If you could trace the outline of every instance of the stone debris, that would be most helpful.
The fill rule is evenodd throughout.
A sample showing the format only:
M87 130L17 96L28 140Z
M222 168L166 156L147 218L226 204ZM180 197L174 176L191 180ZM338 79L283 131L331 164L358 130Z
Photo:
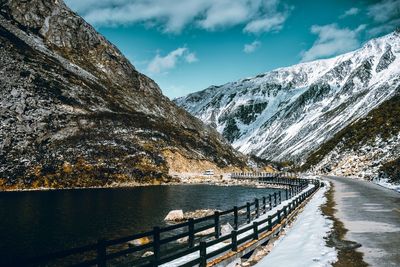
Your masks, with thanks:
M144 237L142 238L141 238L133 240L127 242L128 244L128 246L133 247L144 245L150 243L151 241L148 237Z
M168 214L164 219L164 221L171 222L176 222L183 221L184 219L184 217L183 210L173 210L168 213Z
M140 257L145 258L143 257L148 257L154 255L154 252L150 251L147 251Z
M229 223L227 223L221 226L221 235L226 235L231 233L234 229Z
M215 231L215 230L213 227L202 231L195 234L195 236L199 237L208 236L214 233Z
M217 211L219 211L220 210L208 209L200 209L198 210L186 212L185 213L181 210L174 210L170 211L166 217L165 216L164 221L169 222L173 222L177 223L186 221L189 219L195 219L204 217L212 215Z

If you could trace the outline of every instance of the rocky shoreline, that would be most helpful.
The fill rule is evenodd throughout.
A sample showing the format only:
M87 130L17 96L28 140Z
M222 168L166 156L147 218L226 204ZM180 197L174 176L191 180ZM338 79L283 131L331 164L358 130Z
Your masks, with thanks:
M124 183L115 183L108 185L101 186L79 187L52 188L50 187L26 188L14 188L10 189L4 188L0 189L0 192L16 192L39 191L68 190L93 189L104 189L127 188L139 187L158 186L181 185L204 185L227 186L243 186L261 188L272 188L283 189L287 187L280 185L266 185L262 183L256 181L244 180L237 180L228 178L224 174L222 178L215 176L210 177L198 176L189 178L175 177L174 182L165 182L156 180L152 182L140 183L135 181Z

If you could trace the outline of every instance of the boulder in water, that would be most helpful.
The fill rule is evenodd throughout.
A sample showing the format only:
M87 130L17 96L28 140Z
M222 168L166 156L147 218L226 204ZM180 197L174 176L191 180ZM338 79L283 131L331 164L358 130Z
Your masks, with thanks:
M145 258L143 257L148 257L154 255L154 252L150 251L147 251L140 257Z
M189 239L187 236L185 237L183 237L176 240L177 243L182 244L187 243Z
M221 226L221 235L226 235L231 233L234 229L229 223L227 223Z
M147 237L143 237L138 239L132 240L127 242L130 247L134 247L143 245L147 244L151 242L149 238Z
M195 219L204 217L209 216L214 214L217 210L211 209L199 209L201 210L197 210L189 212L185 212L184 214L184 218L187 219L191 218Z
M215 230L212 226L211 228L204 230L195 234L195 236L200 236L198 237L207 236L212 234L216 231Z
M183 221L184 219L184 215L182 210L173 210L168 213L168 215L163 219L166 221L174 221L172 222Z

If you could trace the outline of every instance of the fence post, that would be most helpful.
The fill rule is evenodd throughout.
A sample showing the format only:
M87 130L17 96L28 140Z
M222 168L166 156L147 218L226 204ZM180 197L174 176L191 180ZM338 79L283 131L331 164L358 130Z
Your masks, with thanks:
M246 211L247 215L247 223L250 223L251 221L251 217L250 204L248 201L246 204L246 209L247 213Z
M160 257L160 227L154 227L153 230L153 245L154 259L153 266L158 266L158 262Z
M215 211L214 216L214 223L215 233L215 237L216 239L219 238L220 234L220 220L219 211Z
M238 207L236 206L234 206L234 229L237 230L238 228Z
M237 251L238 246L237 241L237 230L233 230L231 231L232 239L232 251Z
M272 218L269 214L268 219L268 231L271 231L272 229Z
M290 199L288 197L288 189L286 187L285 192L286 196L286 200Z
M275 191L274 193L274 207L278 206L277 205L277 195Z
M279 224L281 221L281 210L277 210L277 220Z
M281 200L281 191L278 192L279 198L279 205L282 201Z
M272 210L272 198L270 193L269 196L269 210Z
M253 238L254 240L258 239L258 223L259 222L255 221L253 223L253 231L254 235Z
M100 267L106 267L106 249L105 240L103 239L99 239L97 243L97 266Z
M256 214L256 218L259 218L259 199L256 198L255 200Z
M266 212L266 198L267 197L263 196L263 211L264 215Z
M206 247L206 243L205 241L201 241L200 244L200 262L199 266L202 267L206 267L207 265L207 256Z
M193 218L189 218L188 222L189 224L188 226L189 230L188 228L189 232L189 236L188 239L189 247L193 247L194 245L194 220Z

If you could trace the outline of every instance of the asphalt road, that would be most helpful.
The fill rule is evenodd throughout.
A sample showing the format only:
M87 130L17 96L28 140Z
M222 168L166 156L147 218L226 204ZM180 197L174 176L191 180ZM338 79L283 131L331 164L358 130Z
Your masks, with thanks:
M337 218L343 222L345 227L349 230L346 235L346 239L357 242L362 245L358 250L364 253L364 261L373 266L385 267L388 266L400 266L400 193L390 190L369 182L341 177L327 177L324 178L334 183L335 189L335 201L337 204Z

